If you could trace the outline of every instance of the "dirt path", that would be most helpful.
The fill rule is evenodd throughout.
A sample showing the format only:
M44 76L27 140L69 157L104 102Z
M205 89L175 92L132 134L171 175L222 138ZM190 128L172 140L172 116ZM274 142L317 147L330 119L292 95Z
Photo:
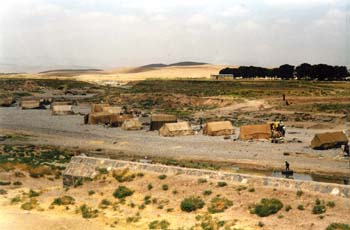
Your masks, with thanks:
M83 117L78 115L68 116L52 116L49 110L21 110L17 108L0 108L0 132L5 134L10 132L28 134L32 136L25 143L42 144L71 147L86 149L107 149L113 156L113 151L117 154L121 152L143 156L154 156L170 158L217 161L255 165L264 168L270 168L281 169L284 161L288 160L294 170L301 172L308 172L329 173L349 176L349 169L348 162L340 157L342 153L340 149L335 149L323 151L312 150L309 146L311 139L318 130L308 129L288 128L286 143L282 144L273 144L263 141L239 141L225 140L221 137L211 137L200 135L169 138L159 136L157 132L150 132L145 130L137 131L124 131L119 128L106 128L102 126L88 125L83 125ZM237 138L240 129L237 129L233 138ZM286 157L285 153L290 153Z

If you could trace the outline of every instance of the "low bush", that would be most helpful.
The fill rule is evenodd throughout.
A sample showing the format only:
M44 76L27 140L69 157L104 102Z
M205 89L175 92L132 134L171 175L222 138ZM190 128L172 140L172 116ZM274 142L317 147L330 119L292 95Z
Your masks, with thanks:
M279 200L274 198L270 199L264 198L262 199L261 199L260 203L256 204L252 210L251 208L251 213L255 214L261 217L265 217L276 213L281 209L283 208L283 203Z
M332 223L325 229L328 230L350 230L350 226L348 224L340 223Z
M205 203L204 202L200 197L196 197L192 196L193 197L186 198L181 202L181 206L180 206L182 211L191 212L196 210L199 209L203 208Z
M108 174L109 173L107 169L108 168L98 168L100 167L96 168L100 175L101 173L101 175L104 174Z
M255 188L250 188L249 187L248 192L255 192Z
M285 211L288 212L292 209L291 205L287 205L285 208Z
M38 205L38 203L36 199L30 199L30 201L28 202L23 203L21 206L22 209L25 210L31 210L37 207Z
M331 208L335 207L335 202L331 201L328 201L326 205Z
M321 214L326 212L326 206L324 205L324 201L322 201L318 199L316 199L315 204L312 210L312 213L315 214Z
M169 222L165 220L160 220L162 221L155 220L157 221L153 221L148 225L150 230L156 229L167 230L169 229L170 224Z
M161 180L163 180L167 178L167 175L163 174L161 175L160 175L157 177Z
M163 184L162 187L163 190L166 191L167 191L169 187L168 186L167 184Z
M18 181L16 181L12 183L14 184L12 185L18 186L22 185L22 182Z
M154 187L153 186L150 182L147 187L149 191L150 190Z
M210 190L205 190L204 192L203 190L203 195L208 196L212 194L212 191Z
M14 197L11 199L11 204L15 204L21 202L22 200L22 198L18 195Z
M96 193L94 190L89 190L88 193L89 197L90 196Z
M299 197L303 195L303 191L302 190L298 190L296 193L297 196Z
M75 203L75 199L73 197L67 195L57 198L56 197L52 203L52 205L73 205Z
M150 195L146 195L144 198L144 204L148 205L149 204L151 203L151 196Z
M115 198L122 199L128 196L131 196L134 192L134 191L124 186L120 186L114 191L113 195Z
M4 186L9 185L12 183L9 181L0 181L0 186Z
M106 209L110 204L111 206L111 202L107 199L103 199L100 204L99 207L103 209Z
M7 193L7 191L3 189L0 189L0 195L6 195Z
M223 187L227 186L227 183L223 181L221 181L217 183L217 187Z
M113 176L117 181L121 183L124 182L129 182L134 180L136 176L136 174L131 174L129 173L129 169L127 168L123 170L114 170L113 172Z
M224 197L216 197L212 199L210 204L208 208L208 212L211 213L215 213L224 212L225 210L233 205L233 202L230 200Z
M199 178L198 181L199 184L207 183L207 179L203 178Z
M301 204L300 203L297 207L298 210L305 210L304 206Z
M85 204L84 204L79 207L81 208L79 208L83 218L96 218L98 215L98 211L97 209L93 209L90 207L89 207Z
M36 197L40 195L40 192L37 192L31 189L30 190L28 196L31 197Z

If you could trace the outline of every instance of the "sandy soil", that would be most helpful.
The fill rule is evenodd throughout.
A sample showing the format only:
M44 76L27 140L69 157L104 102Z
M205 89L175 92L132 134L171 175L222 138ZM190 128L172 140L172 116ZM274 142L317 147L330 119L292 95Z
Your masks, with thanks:
M331 223L336 222L347 223L350 218L350 203L349 199L338 197L304 192L303 196L297 196L295 190L281 189L275 189L267 187L255 187L249 184L231 183L224 187L217 187L217 181L211 180L200 184L197 177L181 175L169 175L164 181L158 178L159 174L153 173L147 173L142 177L136 177L133 181L120 183L111 177L102 178L89 182L85 182L83 186L67 190L62 187L62 179L51 181L44 178L36 179L28 177L22 178L11 178L23 182L23 186L2 186L9 194L0 195L0 228L5 230L16 229L143 229L147 229L150 222L156 220L167 220L170 224L170 229L188 229L196 224L200 225L201 221L196 221L196 216L208 214L207 208L210 203L211 199L219 195L233 201L233 205L223 212L210 215L218 220L225 220L227 224L231 225L231 229L243 229L247 230L262 229L258 225L259 221L264 224L264 229L284 229L295 230L299 229L322 230ZM263 198L276 198L281 200L285 206L290 204L292 208L288 213L284 208L276 214L262 218L249 213L249 206L261 200ZM180 204L183 199L190 196L200 196L206 204L204 208L190 213L181 211ZM30 199L23 194L28 192L30 188L41 193L37 198L40 206L30 211L21 210L20 205ZM326 202L331 201L335 202L335 207L327 208L322 220L318 215L311 214L316 198ZM111 195L120 184L135 191L133 195L126 198L125 203L120 202ZM80 213L76 211L83 203L99 211L98 217L93 219L83 219ZM54 199L67 194L75 199L74 205L56 206L52 209L50 205ZM144 210L138 207L143 204L146 195L156 198L158 202L145 205ZM113 204L103 210L99 205L102 199L107 199ZM22 202L15 204L10 204L10 199L19 194L22 198ZM128 222L126 218L138 216L141 218L134 222ZM206 190L211 190L212 194L205 196L201 193ZM298 210L297 205L303 205L305 210ZM164 184L169 186L168 190L161 189ZM147 188L150 183L154 186L151 191ZM92 195L87 195L90 190L96 192ZM253 192L248 192L249 188L255 188Z
M57 79L73 79L92 83L101 84L109 84L113 85L120 84L124 84L131 81L138 81L148 79L152 79L156 78L163 79L177 79L184 78L188 79L197 78L210 78L210 74L218 74L219 71L228 66L206 64L208 65L190 66L174 66L159 68L153 68L148 71L143 71L139 72L134 70L139 67L126 67L103 71L101 74L83 74L72 76L62 76L58 75L53 78ZM10 78L20 78L43 79L51 79L54 77L43 74L23 74L19 75L14 75ZM10 76L3 76L7 78Z
M239 128L229 141L221 137L210 137L199 134L192 136L168 138L159 136L157 132L150 132L146 129L139 131L124 131L119 128L108 128L98 125L84 125L82 116L77 115L67 116L52 116L50 110L23 110L14 107L12 108L0 108L0 128L2 133L24 133L32 136L25 143L54 145L90 149L102 149L108 151L112 156L121 152L143 156L150 156L169 157L179 159L185 159L206 160L255 165L261 168L272 168L279 169L283 167L284 161L288 160L295 171L306 172L331 173L335 175L349 175L349 168L347 160L342 158L342 149L320 150L314 150L309 147L310 143L315 133L327 131L333 129L304 129L287 127L286 144L273 144L266 141L232 141L239 136ZM337 125L336 130L348 130L346 124ZM287 152L288 156L283 154Z

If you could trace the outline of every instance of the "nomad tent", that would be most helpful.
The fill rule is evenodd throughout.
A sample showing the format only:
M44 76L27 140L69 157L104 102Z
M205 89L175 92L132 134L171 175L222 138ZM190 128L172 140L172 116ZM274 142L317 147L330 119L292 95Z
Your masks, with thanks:
M177 121L177 120L176 116L172 115L160 114L152 114L151 117L150 129L151 131L155 130L159 130L165 123L176 123Z
M272 132L270 124L259 124L257 125L245 125L240 127L240 130L239 139L245 140L256 139L270 139L272 136Z
M113 106L106 106L102 107L102 112L106 112L116 114L120 114L122 112L122 108L121 107Z
M344 145L347 144L349 140L348 139L346 135L341 131L337 131L339 132L329 132L318 134L316 134L311 142L311 147L314 149L321 149L319 150L334 148L338 148L342 146L340 145Z
M139 120L138 118L134 118L130 119L126 119L122 124L121 128L124 130L138 130L142 129L142 125Z
M91 107L91 113L100 112L104 112L103 107L110 107L110 105L108 104L92 104Z
M133 118L133 115L131 114L126 114L122 115L118 114L113 114L106 112L97 112L93 113L90 113L87 119L88 120L88 124L103 124L110 125L114 127L118 127L121 126L124 121L128 119Z
M193 135L194 133L189 123L187 122L180 122L176 123L165 123L159 130L159 134L162 136L171 137L178 136L182 136Z
M24 109L38 109L42 108L42 106L40 102L40 100L36 100L32 99L33 100L22 100L20 103L21 108Z
M219 121L215 122L207 122L203 129L203 134L211 136L218 136L227 135L231 135L235 133L234 127L233 127L231 122L229 121Z
M69 115L74 114L73 110L72 109L72 105L66 104L65 105L63 104L59 105L61 104L53 104L55 105L51 105L52 115Z

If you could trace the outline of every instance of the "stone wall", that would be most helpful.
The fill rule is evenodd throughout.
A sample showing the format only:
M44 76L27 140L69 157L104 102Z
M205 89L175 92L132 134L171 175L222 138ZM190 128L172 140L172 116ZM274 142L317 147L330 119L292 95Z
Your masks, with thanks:
M313 192L330 194L345 197L350 197L350 185L342 185L338 184L309 181L295 180L280 178L259 176L235 173L229 173L220 171L186 168L174 166L169 166L158 164L141 163L128 161L114 160L90 157L84 157L78 156L72 158L70 163L67 168L63 173L63 177L66 182L65 186L70 186L69 181L73 181L73 178L80 178L89 177L80 169L85 168L105 168L109 170L116 168L129 168L130 170L150 172L172 175L182 174L192 176L217 180L223 180L229 182L238 182L243 184L247 184L259 186L267 186L277 188L282 188L307 191Z

